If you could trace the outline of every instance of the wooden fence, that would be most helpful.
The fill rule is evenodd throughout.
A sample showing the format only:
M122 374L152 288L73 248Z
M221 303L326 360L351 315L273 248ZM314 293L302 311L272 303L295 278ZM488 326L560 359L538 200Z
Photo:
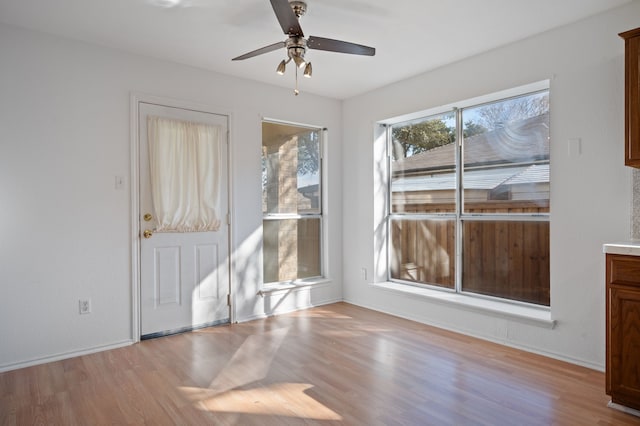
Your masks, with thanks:
M462 289L466 291L548 306L550 302L549 257L549 221L479 221L471 217L463 221ZM442 218L416 219L395 217L391 222L391 278L453 288L455 281L455 220ZM549 211L548 202L514 201L468 204L468 213L545 213ZM428 206L404 205L404 212L433 213L433 205ZM442 211L447 211L450 206L437 206Z

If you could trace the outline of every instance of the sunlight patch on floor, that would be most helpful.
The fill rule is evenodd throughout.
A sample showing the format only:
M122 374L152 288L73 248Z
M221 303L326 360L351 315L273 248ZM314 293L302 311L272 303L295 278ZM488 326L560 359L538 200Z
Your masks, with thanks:
M209 411L274 416L281 416L320 420L342 420L341 416L305 393L314 386L310 384L298 383L277 383L251 389L231 390L204 400L198 405Z
M195 387L182 386L177 388L183 397L189 401L195 403L215 396L216 392L210 389Z
M178 387L181 394L197 408L213 412L258 415L295 417L296 418L324 420L342 420L341 416L305 393L314 385L298 383L279 383L262 385L261 381L267 377L274 358L289 332L289 328L280 328L248 336L224 367L207 388L191 387Z
M325 336L337 338L343 338L366 337L370 336L374 333L390 333L393 331L391 329L378 327L358 327L356 328L347 328L343 330L327 330L320 332Z
M289 332L289 328L280 328L249 336L237 350L227 364L209 386L209 389L218 394L264 379L268 374L272 361L285 338ZM261 353L260 357L254 356Z
M287 314L292 317L317 318L345 319L349 319L349 320L353 319L352 317L344 314L340 314L333 311L326 310L322 310L318 308L313 308L315 309L311 311L307 310L303 310Z

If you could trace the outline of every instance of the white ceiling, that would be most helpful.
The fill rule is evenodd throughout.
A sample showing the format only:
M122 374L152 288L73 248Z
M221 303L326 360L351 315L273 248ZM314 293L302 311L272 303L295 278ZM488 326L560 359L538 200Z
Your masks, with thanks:
M343 40L375 47L375 57L358 56L313 50L307 52L306 59L313 64L313 79L300 79L301 93L313 93L339 99L344 99L496 47L507 44L627 3L631 0L315 0L308 0L308 12L300 21L304 34ZM268 0L0 0L0 22L85 41L293 89L293 67L289 66L284 77L275 73L276 66L285 56L284 49L242 61L230 61L234 57L285 39Z

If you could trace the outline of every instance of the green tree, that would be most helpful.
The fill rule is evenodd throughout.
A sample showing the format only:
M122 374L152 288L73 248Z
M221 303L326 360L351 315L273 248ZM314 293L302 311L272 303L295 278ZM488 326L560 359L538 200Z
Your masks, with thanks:
M455 135L453 129L447 125L444 119L449 117L444 117L406 125L394 126L392 129L392 137L394 148L394 159L405 158L441 146L449 144L455 141Z

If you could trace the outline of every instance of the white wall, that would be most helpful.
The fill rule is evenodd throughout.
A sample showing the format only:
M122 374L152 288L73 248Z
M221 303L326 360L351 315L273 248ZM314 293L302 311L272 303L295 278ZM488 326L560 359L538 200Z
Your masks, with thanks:
M344 182L343 186L344 228L343 251L351 256L344 266L344 297L346 301L560 358L604 370L605 346L605 308L603 243L628 239L630 235L630 170L623 166L623 41L617 36L619 32L637 27L640 14L640 3L634 3L599 16L491 51L346 101L344 105ZM380 203L374 202L373 193L382 190L374 185L373 125L376 121L452 103L546 79L551 79L551 313L558 326L551 330L496 316L460 309L450 305L384 291L363 280L361 268L375 271L373 231L377 225L374 218ZM571 138L581 138L582 154L576 157L568 157L567 142Z
M232 176L234 285L236 318L244 320L283 311L340 299L433 324L602 369L604 365L604 265L601 243L629 238L630 171L623 167L623 44L616 33L636 27L640 4L636 2L617 10L483 54L343 102L305 94L294 98L290 91L183 66L0 25L0 361L0 371L98 349L127 344L131 341L130 190L114 190L115 175L129 176L129 94L133 91L211 105L232 114ZM551 330L378 290L363 279L361 268L374 271L374 195L373 124L378 120L458 101L544 79L551 79L552 187L551 251L552 313L558 328ZM261 283L260 122L261 116L328 127L330 136L327 162L330 284L297 292L275 292L270 299L257 295ZM582 138L582 156L567 156L567 138ZM84 297L92 298L93 314L79 316L77 302Z
M341 170L341 102L306 94L294 98L292 91L103 48L0 25L0 229L0 371L98 349L126 344L132 340L130 208L130 128L129 95L133 91L214 106L222 113L231 113L233 235L232 244L235 266L233 277L236 317L240 321L283 311L341 299ZM276 293L272 298L257 296L262 281L261 258L261 116L327 127L330 133L328 153L329 256L330 284L288 294ZM78 298L92 298L92 314L78 315ZM115 175L127 176L125 190L115 190Z

